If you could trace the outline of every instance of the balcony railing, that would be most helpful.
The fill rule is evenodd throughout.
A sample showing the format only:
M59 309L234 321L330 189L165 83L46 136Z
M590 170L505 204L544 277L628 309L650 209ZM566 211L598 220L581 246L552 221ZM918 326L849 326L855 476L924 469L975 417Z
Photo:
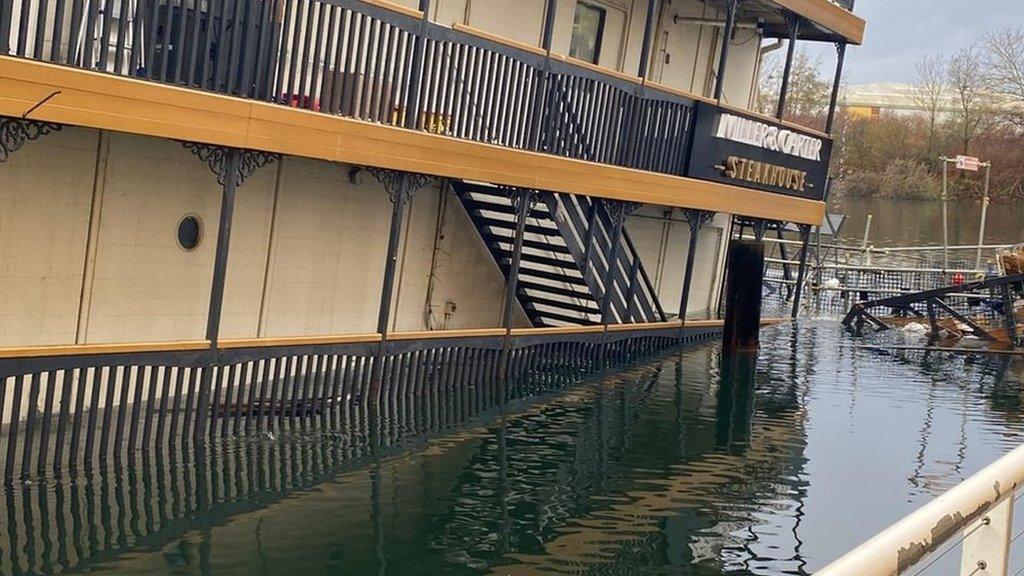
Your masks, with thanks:
M639 80L525 46L517 46L462 27L449 28L424 20L417 12L354 0L0 0L0 53L257 100L474 141L665 174L718 180L785 194L820 199L824 186L824 171L805 189L778 185L783 181L714 176L724 159L704 160L703 175L691 168L694 130L700 115L720 114L718 105L698 102L699 98L643 83ZM748 114L756 121L824 140L824 157L817 162L828 167L828 138Z

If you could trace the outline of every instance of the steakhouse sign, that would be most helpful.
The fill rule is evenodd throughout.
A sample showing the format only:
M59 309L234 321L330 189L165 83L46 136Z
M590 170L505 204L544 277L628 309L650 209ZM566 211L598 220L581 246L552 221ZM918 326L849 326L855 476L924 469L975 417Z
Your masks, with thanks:
M693 135L687 176L726 183L787 195L819 200L823 200L832 145L831 140L815 133L731 111L725 111L710 103L696 102Z
M823 142L818 138L801 134L762 122L736 116L732 114L723 113L719 115L715 137L750 145L769 150L810 160L820 161Z

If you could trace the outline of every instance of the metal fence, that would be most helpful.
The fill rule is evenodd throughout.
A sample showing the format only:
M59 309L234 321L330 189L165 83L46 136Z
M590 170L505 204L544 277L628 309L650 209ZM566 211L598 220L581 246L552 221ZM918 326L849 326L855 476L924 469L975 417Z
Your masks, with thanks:
M534 49L496 41L463 27L440 26L407 12L357 0L5 0L0 3L0 53L242 97L505 146L670 174L684 173L694 100Z
M224 349L211 350L202 342L187 350L51 356L0 359L0 446L4 477L7 481L67 473L124 459L140 451L168 450L220 437L286 433L316 428L349 434L388 444L404 436L448 430L480 415L493 413L502 403L543 394L610 365L628 362L679 343L713 335L721 329L713 326L682 328L676 323L644 327L567 331L522 330L507 339L501 334L455 337L421 337L388 341L381 356L379 341L256 346L223 342ZM380 361L380 372L375 376L374 365Z

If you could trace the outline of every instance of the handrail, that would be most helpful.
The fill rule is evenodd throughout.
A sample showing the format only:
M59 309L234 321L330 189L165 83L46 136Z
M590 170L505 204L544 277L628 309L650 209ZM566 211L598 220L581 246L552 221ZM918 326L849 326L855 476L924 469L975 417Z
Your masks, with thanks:
M1014 495L1024 482L1024 444L987 467L819 571L815 572L815 576L895 576L905 572L958 535L963 533L964 553L961 573L1006 574L1011 530Z
M52 345L0 348L0 359L29 358L39 358L65 356L81 356L105 354L120 354L183 351L198 351L210 349L211 345L210 341L204 340L187 341L136 343L118 343L75 345Z
M666 322L559 327L515 328L507 331L501 328L485 328L452 330L395 332L387 334L387 341L432 340L443 340L461 338L503 337L507 334L513 337L525 337L539 335L572 335L627 331L643 331L682 326L680 322ZM0 359L37 358L110 354L150 353L211 350L211 343L206 340L187 341L69 345L50 345L0 348ZM221 339L218 344L219 349L231 350L235 349L377 343L383 340L380 333L346 334L278 337ZM723 325L721 320L687 322L685 327L715 327Z

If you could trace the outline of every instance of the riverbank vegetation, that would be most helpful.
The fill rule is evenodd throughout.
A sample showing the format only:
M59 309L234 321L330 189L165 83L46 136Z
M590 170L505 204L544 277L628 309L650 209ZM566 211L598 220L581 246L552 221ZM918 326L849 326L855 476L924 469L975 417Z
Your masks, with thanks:
M833 195L929 199L941 198L943 165L940 158L966 154L992 163L990 199L994 202L1024 201L1024 73L1024 27L999 30L985 35L973 45L954 53L929 55L919 61L910 104L899 109L843 107L837 115L832 173L834 177ZM786 119L823 130L829 102L832 72L819 61L799 52L794 60ZM774 54L762 70L758 106L761 112L775 115L782 72L782 59ZM984 171L973 174L949 168L949 197L956 199L981 199L984 186Z

